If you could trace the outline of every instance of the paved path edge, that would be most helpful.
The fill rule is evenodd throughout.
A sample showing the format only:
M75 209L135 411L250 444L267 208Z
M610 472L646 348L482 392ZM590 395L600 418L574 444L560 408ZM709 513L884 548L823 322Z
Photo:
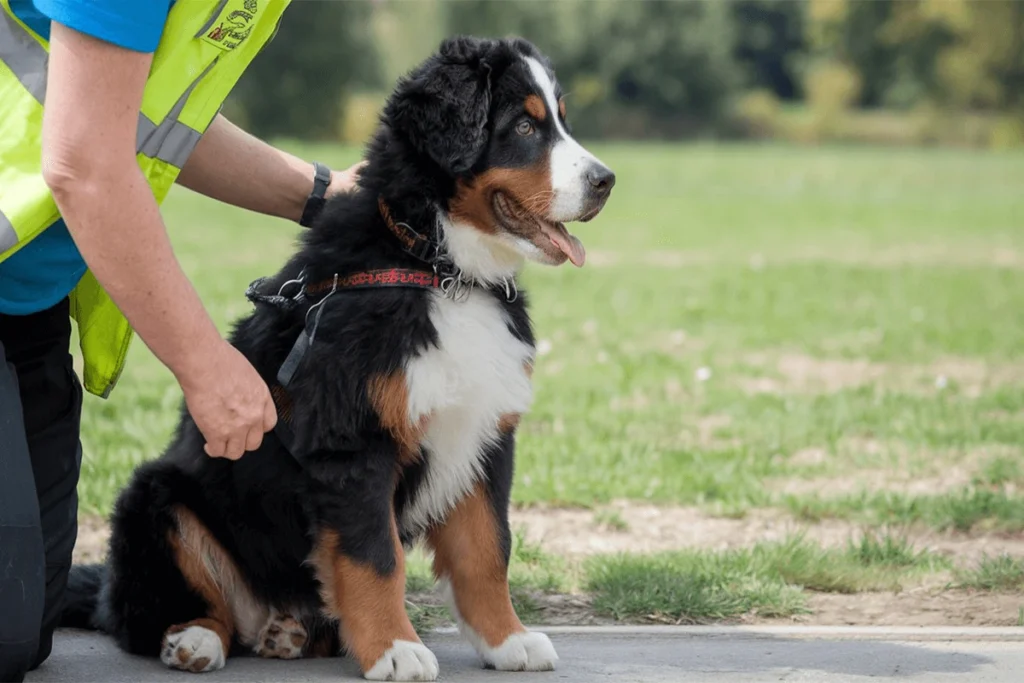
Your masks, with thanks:
M995 641L1024 641L1024 627L924 627L902 626L821 626L799 625L737 625L731 626L661 625L548 626L540 624L526 627L551 634L674 635L681 637L721 637L774 638L781 637L819 639L887 640ZM458 632L454 627L436 629L431 632L446 635Z

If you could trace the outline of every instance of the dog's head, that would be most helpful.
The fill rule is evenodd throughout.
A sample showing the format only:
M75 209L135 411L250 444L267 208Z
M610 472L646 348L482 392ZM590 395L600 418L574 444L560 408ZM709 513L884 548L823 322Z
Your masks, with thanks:
M602 210L616 181L612 171L571 137L562 91L547 60L532 44L520 39L488 40L460 37L444 41L439 52L401 81L384 112L384 121L439 173L451 179L443 236L456 261L478 261L483 271L492 270L483 263L493 261L496 267L524 258L557 266L568 260L582 266L585 254L581 242L566 230L564 223L590 220Z

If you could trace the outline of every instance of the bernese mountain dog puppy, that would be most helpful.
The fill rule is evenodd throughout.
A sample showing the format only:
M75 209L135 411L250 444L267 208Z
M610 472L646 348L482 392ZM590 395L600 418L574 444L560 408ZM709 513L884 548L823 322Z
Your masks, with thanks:
M404 548L425 540L459 626L486 666L502 670L553 670L558 655L546 635L524 629L510 602L507 573L510 550L508 514L517 424L531 403L534 342L525 296L515 281L526 260L549 265L584 264L584 248L563 223L590 220L602 210L615 182L613 172L572 138L561 91L548 59L526 40L458 37L443 41L438 52L399 81L383 110L355 191L330 200L281 271L249 288L255 311L237 323L229 337L272 387L280 418L259 449L235 461L207 457L202 436L184 408L172 441L161 457L140 466L116 501L107 564L73 568L63 624L111 633L127 652L160 658L170 667L195 672L220 670L231 652L282 658L348 653L370 680L436 680L438 661L417 635L405 610Z

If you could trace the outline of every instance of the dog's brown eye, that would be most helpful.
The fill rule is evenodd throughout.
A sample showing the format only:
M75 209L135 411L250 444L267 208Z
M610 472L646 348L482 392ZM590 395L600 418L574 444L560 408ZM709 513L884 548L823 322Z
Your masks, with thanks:
M534 129L532 122L528 120L523 120L517 125L516 129L517 133L523 136L527 136L533 133Z

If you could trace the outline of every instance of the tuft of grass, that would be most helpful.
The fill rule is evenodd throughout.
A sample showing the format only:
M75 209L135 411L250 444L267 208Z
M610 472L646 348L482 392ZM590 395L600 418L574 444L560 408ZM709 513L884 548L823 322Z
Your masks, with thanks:
M781 578L758 571L748 550L740 550L714 554L689 551L648 555L619 555L590 558L585 569L585 588L593 594L593 608L620 620L651 619L676 623L699 623L730 618L753 612L766 616L785 617L805 611L805 599L798 588L787 585Z
M767 570L776 572L788 583L818 592L845 593L885 590L900 590L905 582L916 575L946 566L943 559L927 551L915 549L906 539L886 534L880 536L867 532L858 541L848 540L846 547L826 548L806 541L800 536L794 536L782 542L755 546L754 552L765 564Z
M999 456L986 463L974 479L974 484L980 486L989 486L998 487L1010 483L1019 483L1024 482L1024 466L1019 458L1013 458L1005 456Z
M415 630L421 635L439 627L450 623L452 619L450 611L445 605L435 602L406 600L406 611Z
M758 543L754 547L717 552L696 550L646 555L622 554L592 558L585 566L584 586L594 594L594 609L619 619L653 619L681 623L694 623L731 618L752 612L765 616L788 616L805 610L805 590L839 593L902 589L903 584L923 573L948 568L947 560L926 550L917 550L904 537L868 533L856 542L850 540L845 547L822 547L798 535L775 543Z
M957 570L958 586L968 588L990 591L1019 591L1024 590L1024 559L1016 558L1006 554L1002 554L995 557L984 555L975 568Z
M517 594L521 596L532 591L550 593L567 591L570 587L572 579L572 569L563 559L543 551L540 546L527 540L522 530L516 530L513 534L509 570L509 584L513 594L514 602Z
M858 541L848 540L846 554L850 559L866 567L879 566L889 568L916 568L930 570L948 564L945 558L925 550L917 550L905 536L897 536L890 533L879 534L871 531L862 534Z
M624 532L629 530L629 524L622 517L620 513L614 510L602 510L594 513L594 522L597 526L611 529L615 531Z

